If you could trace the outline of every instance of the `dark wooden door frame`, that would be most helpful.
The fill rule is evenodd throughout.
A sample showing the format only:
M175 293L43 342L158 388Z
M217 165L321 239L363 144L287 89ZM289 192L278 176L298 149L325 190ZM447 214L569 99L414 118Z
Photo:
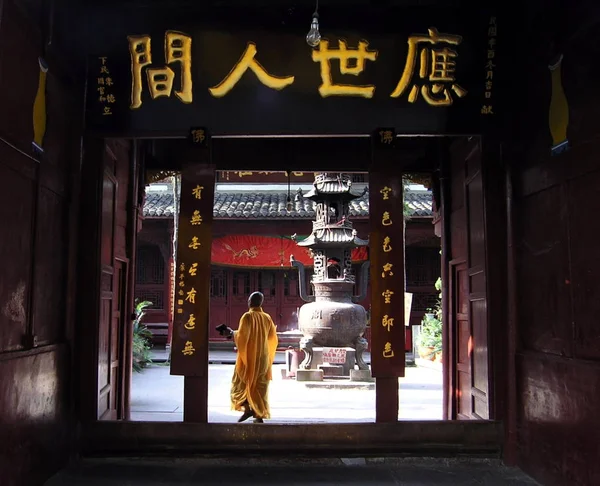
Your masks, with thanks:
M458 445L465 452L497 454L501 451L500 439L501 424L491 421L473 421L458 423L452 420L403 422L372 424L348 424L342 428L337 424L322 424L317 427L309 424L279 425L274 424L267 427L239 427L228 424L206 424L202 417L194 423L130 422L126 421L100 421L90 415L96 408L97 371L89 370L94 361L97 368L97 320L100 285L100 261L99 248L102 170L100 162L104 141L99 139L86 139L84 172L81 202L86 211L80 218L80 235L79 270L80 282L85 283L86 291L78 293L78 315L80 323L77 329L80 346L75 348L76 362L81 365L79 379L80 415L82 419L80 434L81 452L86 453L125 453L162 450L213 453L223 452L232 453L253 449L258 453L268 451L280 451L299 437L304 437L300 449L308 451L318 447L331 451L356 452L358 443L361 451L377 454L383 451L437 453L455 452ZM186 379L184 392L189 401L206 405L208 400L207 383ZM135 254L130 263L130 275L135 264ZM450 270L445 260L444 272ZM228 280L228 296L232 295ZM200 416L207 410L200 410ZM445 245L444 252L450 247Z
M456 335L458 331L455 318L457 305L456 299L457 295L456 269L463 265L467 266L467 260L464 258L458 258L448 262L448 270L446 274L449 280L448 284L446 287L448 294L447 298L448 306L447 314L443 314L443 333L446 337L447 349L443 351L446 356L443 362L443 392L446 397L447 408L444 411L444 419L449 420L456 420L457 416L457 362L458 356Z
M127 368L129 363L128 354L132 348L132 335L130 331L131 323L129 310L129 282L130 262L129 258L121 256L116 256L113 260L122 264L123 272L121 276L120 295L116 297L121 301L119 305L121 310L120 317L119 342L119 381L119 385L117 393L117 408L118 418L122 420L129 416L129 403L127 403L130 395L128 388L130 381L130 377L132 370Z
M78 382L79 388L78 401L76 409L82 423L97 421L98 344L99 334L99 317L101 298L101 235L102 219L101 215L105 144L103 138L85 137L83 143L83 158L80 195L80 208L87 208L79 211L79 234L77 279L79 283L79 291L77 297L77 317L78 325L75 331L75 338L78 344L74 350L75 362L79 363L78 372ZM85 282L87 292L81 292L81 286Z
M457 368L458 350L456 339L455 306L457 305L455 291L455 271L456 266L466 262L469 280L469 302L468 317L471 336L477 339L472 308L474 302L485 301L486 314L484 323L486 331L485 342L487 350L486 390L481 390L475 386L476 372L481 373L481 368L475 368L474 357L470 355L471 371L472 419L498 418L494 413L494 370L491 359L499 360L502 355L494 352L493 344L502 332L497 329L492 333L490 323L493 318L497 326L502 324L490 311L490 301L495 303L496 314L500 314L498 307L498 294L490 298L490 284L493 278L496 285L499 272L490 273L491 261L490 247L502 224L501 220L490 218L490 206L497 205L497 201L488 201L490 184L494 182L498 185L500 181L491 181L486 163L495 163L494 176L498 176L499 162L489 148L484 151L484 145L481 137L456 143L450 152L450 164L442 171L443 227L443 239L444 255L452 255L457 249L452 247L451 230L451 193L461 191L464 199L464 206L458 210L464 213L464 230L467 234L465 253L456 255L454 261L444 261L442 276L447 278L443 288L448 290L448 295L443 298L444 316L451 327L444 336L444 345L448 347L449 352L444 356L444 366L448 369L444 374L444 418L452 420L458 417L457 388ZM479 206L483 220L478 220L476 211L474 221L482 225L478 229L483 232L482 239L475 242L482 247L475 247L483 257L480 261L473 262L472 231L472 210ZM474 290L471 276L483 276L484 286ZM486 410L479 410L482 415L477 415L474 410L474 399L479 399L479 405L485 403ZM455 170L460 170L462 175L459 179L455 178ZM497 294L501 286L495 285L492 291ZM454 163L462 164L462 169L455 169ZM477 183L481 184L481 193L477 193ZM475 192L471 194L471 184L475 184ZM463 187L453 187L452 184L461 184ZM493 196L498 197L499 190ZM490 231L495 232L492 237Z
M76 343L73 362L77 364L76 412L82 423L98 421L98 381L100 314L102 299L102 287L101 280L103 272L113 275L116 260L123 262L130 273L132 264L131 255L118 255L111 248L111 262L102 263L102 226L103 184L107 175L115 187L115 205L119 181L111 171L106 169L106 156L115 156L107 145L108 141L101 138L85 137L82 146L82 172L79 205L79 231L77 279L86 290L77 293L77 319L79 324L75 330ZM122 341L121 345L130 349L119 349L122 369L117 379L118 385L117 399L121 402L117 407L117 415L122 419L128 419L128 398L127 394L130 377L127 373L128 365L126 360L131 350L131 338L123 340L123 336L119 336ZM132 328L127 325L130 315L129 293L125 295L132 287L126 278L122 283L121 297L126 300L122 303L121 326L119 332ZM137 179L130 173L130 184L137 184ZM130 203L135 205L135 198L130 198ZM131 161L132 166L136 164L136 159ZM114 245L114 235L110 245Z
M448 389L449 390L445 390L445 394L450 393L452 389L454 388L449 386ZM450 367L446 366L444 367L448 369L448 372L450 372ZM457 264L460 262L450 262L453 264ZM448 313L447 312L445 316L446 318L448 317ZM231 283L229 281L228 283L228 287L229 287ZM451 413L449 418L453 416L452 415ZM449 296L447 297L451 298L453 297ZM452 304L453 307L456 304ZM450 381L446 382L450 384ZM131 271L130 267L128 270ZM454 342L452 345L454 346ZM454 407L454 406L455 405L451 406ZM206 401L206 396L205 399Z
M483 174L482 167L483 163L482 140L478 137L476 145L469 150L465 158L465 164L479 150L479 167L469 176L465 170L464 189L464 206L467 237L467 251L468 293L469 304L468 311L470 343L477 339L474 320L476 317L472 311L473 302L486 301L486 315L484 323L487 330L486 340L487 354L487 391L484 392L475 386L476 373L478 373L478 368L475 364L474 350L469 343L468 347L473 351L469 353L470 403L470 415L472 419L487 419L477 414L474 399L476 397L486 402L487 412L489 418L490 396L491 367L489 366L490 354L489 312L487 311L488 289L487 275L488 267L488 255L486 227L485 222L485 202ZM474 246L471 239L473 228L471 217L472 202L469 191L469 185L480 179L482 187L482 201L474 201L475 205L479 202L483 208L482 220L480 222L484 235L482 244L484 253L483 263L473 266L472 257ZM472 286L476 275L482 275L486 283L482 292L474 292Z
M109 328L108 333L108 355L111 359L112 350L111 345L112 338L110 330L112 323L112 315L114 311L115 289L115 263L116 259L115 248L115 230L117 211L119 182L117 176L113 173L104 164L102 174L102 180L103 188L100 194L100 205L101 209L100 216L101 220L100 225L101 229L100 238L100 279L101 283L104 274L111 275L111 287L110 291L102 290L102 283L99 297L100 303L100 313L98 317L98 326L97 333L100 334L102 324L101 320L103 300L110 300L111 302L108 323ZM110 265L102 262L103 252L102 248L105 226L103 209L104 205L104 185L106 178L113 184L112 199L112 208L110 250ZM101 389L97 380L97 391L96 402L98 407L100 397L109 393L112 385L111 380L111 360L109 358L107 383ZM109 420L119 418L110 412L110 400L106 411L100 417L98 408L95 413L99 420ZM100 350L97 348L97 366L99 366L100 354ZM105 151L114 158L109 148L105 144ZM99 335L96 343L98 347L100 342ZM121 393L117 388L117 396Z

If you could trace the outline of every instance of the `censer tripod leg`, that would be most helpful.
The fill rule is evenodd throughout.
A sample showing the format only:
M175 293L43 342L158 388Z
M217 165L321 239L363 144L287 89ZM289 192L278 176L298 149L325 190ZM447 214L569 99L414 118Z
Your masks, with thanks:
M299 366L300 369L306 370L311 368L314 353L313 348L314 344L313 343L313 338L309 337L303 337L300 342L300 349L305 352L305 357Z
M367 350L368 346L368 342L365 338L361 336L362 337L358 337L354 343L356 363L360 371L361 370L369 370L369 367L364 360L363 355L366 350Z

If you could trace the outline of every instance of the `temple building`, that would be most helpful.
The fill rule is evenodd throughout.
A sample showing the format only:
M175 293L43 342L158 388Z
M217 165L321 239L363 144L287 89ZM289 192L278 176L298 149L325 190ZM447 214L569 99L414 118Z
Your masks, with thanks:
M298 273L289 266L290 253L299 258L303 251L296 248L292 235L299 240L310 233L315 215L314 203L306 197L312 187L313 173L298 173L289 177L293 183L288 190L287 179L284 173L265 174L224 171L218 174L213 212L214 239L212 243L210 320L210 341L231 344L213 329L219 323L235 324L246 308L249 293L258 289L266 296L265 310L275 317L279 332L298 331L297 311L302 304L298 291ZM147 185L138 242L135 299L153 301L143 321L153 333L153 343L160 345L170 342L173 322L173 266L174 194L172 182L168 179ZM417 184L405 192L408 219L406 227L406 261L407 291L413 295L410 323L406 330L406 352L413 354L413 326L419 326L425 312L434 306L438 298L434 285L440 274L440 238L435 235L432 192ZM354 228L367 237L369 233L369 192L350 202L350 215ZM357 191L368 187L368 174L354 174L353 186ZM368 257L367 249L355 253L353 264L355 272ZM311 290L312 264L308 252L301 261L308 265L306 273L307 289ZM369 289L361 304L369 309L370 294ZM364 335L369 340L370 328ZM285 345L295 342L286 340Z

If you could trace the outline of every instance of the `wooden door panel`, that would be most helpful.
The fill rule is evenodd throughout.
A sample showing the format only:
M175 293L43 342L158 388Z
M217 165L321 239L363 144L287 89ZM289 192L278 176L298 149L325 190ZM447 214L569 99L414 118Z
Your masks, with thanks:
M467 420L471 419L472 402L471 399L471 385L470 383L471 377L470 373L459 371L457 373L457 419L462 420Z
M102 205L101 266L101 293L100 314L98 334L98 406L97 415L99 419L113 419L117 415L113 403L112 383L113 325L113 311L115 286L114 263L114 245L116 218L115 214L116 206L117 181L108 163L112 159L108 155L105 159L106 167L104 173L102 199Z
M275 322L278 332L284 332L298 329L298 310L304 303L300 297L299 292L299 277L297 271L285 270L281 276L281 298L280 296L281 307L279 312L280 316Z
M107 299L103 298L101 302L100 313L100 322L98 346L98 389L99 399L98 418L104 418L110 407L108 394L110 387L110 326L109 324L111 312L111 299Z
M115 206L116 188L117 180L109 173L105 172L103 184L102 205L102 225L101 248L101 264L104 265L112 266L114 253L115 221L115 214L114 216Z
M264 295L263 310L270 315L276 325L281 321L281 304L279 296L280 294L280 286L281 272L270 270L260 270L255 273L257 279L256 288Z
M113 301L114 305L113 307L111 325L111 330L110 334L111 338L111 348L110 352L111 362L111 367L113 364L119 357L120 337L119 335L121 319L122 318L120 310L116 305L119 299L118 298ZM115 289L116 297L120 296L117 292L120 290L120 286L116 286Z
M454 261L462 261L466 262L451 267L450 293L451 297L450 324L449 336L452 343L450 363L450 382L454 384L454 402L449 411L449 416L461 419L489 419L488 391L489 387L487 286L486 277L486 253L485 214L482 173L481 168L481 146L479 140L475 139L460 146L453 157L451 184L452 204L450 218L451 239L449 253Z
M110 399L110 395L108 391L110 385L106 385L105 387L99 390L98 401L98 420L111 420L112 418L111 414Z
M487 394L482 392L473 386L471 390L472 402L472 419L481 419L485 420L489 419L488 401L489 402Z
M487 348L486 315L486 301L483 299L473 301L471 305L471 311L473 326L473 385L486 394L488 390L488 375Z
M469 235L469 289L472 350L471 366L472 380L472 399L473 407L472 412L473 418L489 419L488 394L488 334L487 330L488 324L486 287L485 250L485 226L483 206L482 174L480 168L480 150L472 152L472 161L470 165L474 173L473 177L466 183L466 195Z
M263 311L270 315L274 322L277 323L280 319L281 318L279 314L278 309L276 304L272 304L272 305L263 306Z
M256 289L256 287L253 283L253 273L245 270L236 270L232 272L231 293L230 316L231 327L237 330L239 320L244 313L248 311L248 298L251 292L251 289Z
M230 274L229 270L221 268L212 268L211 273L210 304L209 323L209 340L225 340L214 328L221 324L225 324L236 329L236 326L232 326L228 298L229 285L228 278Z
M139 246L137 250L136 263L136 274L135 297L138 301L148 301L152 302L152 306L146 309L144 320L144 324L161 324L166 330L169 320L169 298L170 288L168 274L169 265L157 244L145 244Z
M100 312L98 327L98 404L97 417L102 420L122 419L125 411L123 400L124 392L124 354L126 334L129 323L126 307L127 297L127 279L128 271L126 258L118 255L125 253L123 246L125 241L127 190L127 173L121 190L119 190L119 181L115 174L120 172L115 169L115 164L128 166L128 159L117 160L112 150L106 149L104 177L102 189L101 238L101 279Z
M470 360L471 358L469 349L471 338L470 324L467 318L460 319L457 315L458 318L456 322L458 332L457 339L457 370L468 373L471 371Z
M247 309L247 301L252 289L256 288L252 281L252 272L236 270L232 272L232 283L231 302L232 306L237 306L244 305Z
M121 399L123 391L121 388L122 381L124 357L123 354L125 335L126 337L125 329L128 325L128 320L126 316L127 276L127 264L119 259L115 264L114 287L112 306L111 335L111 344L110 363L111 369L110 380L110 401L112 414L115 419L119 419L123 418L124 406Z
M471 304L472 334L472 374L474 405L477 405L473 411L477 418L485 419L489 418L489 413L487 405L488 383L489 378L488 371L487 308L485 299L474 300Z
M277 281L279 276L279 272L268 270L261 270L257 272L257 290L264 294L263 310L271 315L275 319L278 315L278 306L277 289L278 291Z
M471 388L472 384L471 371L471 327L469 317L469 277L466 262L453 267L451 294L454 300L452 304L452 321L451 326L454 330L453 340L456 344L455 357L455 369L456 377L455 381L456 419L471 419Z
M293 306L297 305L301 301L299 293L299 277L298 273L295 269L292 271L290 270L283 272L283 301L284 305L289 305Z
M219 305L211 301L210 306L209 331L209 340L225 340L226 338L221 336L215 329L218 325L224 324L235 329L237 328L238 320L241 314L238 317L232 321L229 315L229 309L223 305Z
M109 394L110 414L112 420L119 419L119 403L118 384L120 381L120 372L118 360L111 363L111 373Z
M466 183L466 195L467 211L469 234L468 233L469 245L469 268L478 267L482 268L485 264L485 240L484 221L483 200L482 177L480 170Z

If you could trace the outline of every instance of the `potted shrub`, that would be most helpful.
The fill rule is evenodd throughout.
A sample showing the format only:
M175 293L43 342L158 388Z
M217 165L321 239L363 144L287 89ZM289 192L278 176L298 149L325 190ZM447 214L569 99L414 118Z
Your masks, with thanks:
M421 358L436 361L441 360L442 344L442 322L435 313L433 317L426 315L423 320L420 333L418 338L419 354Z
M136 302L135 313L135 318L133 321L133 343L132 347L133 353L133 370L140 373L146 366L152 362L150 353L151 345L149 340L153 335L141 321L145 313L145 309L153 304L149 301Z
M437 362L441 361L442 351L442 319L441 300L438 300L436 306L432 309L428 309L421 323L421 330L417 342L419 349L419 354L421 358ZM440 292L439 297L441 299L441 277L436 281L435 288Z

